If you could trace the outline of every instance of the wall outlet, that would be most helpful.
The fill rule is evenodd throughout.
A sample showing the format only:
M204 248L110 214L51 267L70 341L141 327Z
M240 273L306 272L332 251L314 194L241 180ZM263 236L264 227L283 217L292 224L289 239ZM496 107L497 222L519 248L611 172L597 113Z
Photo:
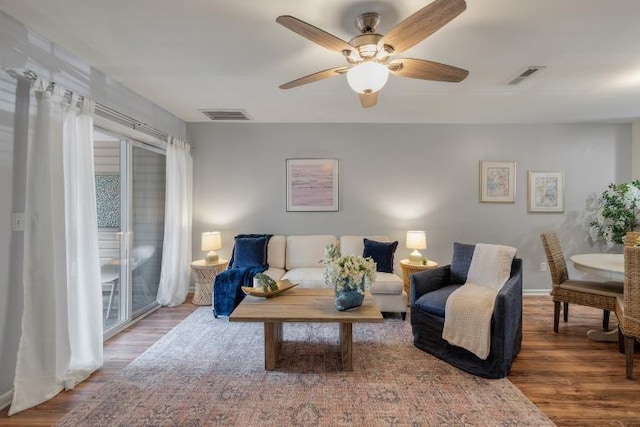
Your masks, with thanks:
M12 216L12 231L24 231L25 216L24 213L13 213Z
M546 262L541 262L540 265L540 271L542 272L546 272L548 271L548 267Z

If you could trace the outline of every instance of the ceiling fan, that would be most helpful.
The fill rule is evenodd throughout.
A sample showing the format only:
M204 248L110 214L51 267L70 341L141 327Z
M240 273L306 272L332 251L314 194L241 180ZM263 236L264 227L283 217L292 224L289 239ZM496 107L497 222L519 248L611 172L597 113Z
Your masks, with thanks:
M346 73L348 82L352 89L358 93L363 108L367 108L376 105L379 91L387 81L388 73L403 77L446 82L460 82L467 77L468 71L460 68L427 60L407 58L392 58L393 55L401 53L415 45L442 27L466 9L465 0L435 0L399 23L384 35L377 34L376 29L380 21L380 15L374 12L370 12L359 15L354 23L361 34L347 42L314 26L289 15L278 16L276 22L298 34L330 50L340 52L345 58L348 65L331 68L311 74L281 85L280 89L288 89Z

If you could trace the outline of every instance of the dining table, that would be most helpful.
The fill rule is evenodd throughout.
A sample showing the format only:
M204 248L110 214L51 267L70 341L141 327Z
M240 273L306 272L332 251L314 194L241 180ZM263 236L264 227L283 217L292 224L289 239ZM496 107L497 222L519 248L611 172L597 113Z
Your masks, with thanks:
M570 259L577 270L602 277L609 280L620 281L624 280L624 254L600 253L586 253L584 254L577 254L570 257ZM618 342L618 330L616 328L612 330L595 329L587 331L587 337L595 341L599 341Z

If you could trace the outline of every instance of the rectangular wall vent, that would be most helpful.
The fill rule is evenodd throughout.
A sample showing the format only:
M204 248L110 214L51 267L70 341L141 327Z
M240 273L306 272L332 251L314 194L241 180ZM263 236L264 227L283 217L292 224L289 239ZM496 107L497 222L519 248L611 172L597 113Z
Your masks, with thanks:
M243 121L250 120L247 114L244 110L199 110L204 114L212 120L215 121Z
M543 69L547 67L544 66L528 66L514 77L507 81L507 85L516 85L529 78Z

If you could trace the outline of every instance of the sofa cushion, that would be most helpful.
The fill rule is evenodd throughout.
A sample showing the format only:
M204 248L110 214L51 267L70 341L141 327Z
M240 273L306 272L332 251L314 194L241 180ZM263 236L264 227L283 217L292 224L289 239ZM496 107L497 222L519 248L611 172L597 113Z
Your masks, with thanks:
M448 285L434 291L426 293L416 300L415 304L419 310L443 318L445 317L445 312L446 302L451 293L460 287L462 285Z
M241 237L237 236L235 239L235 243L233 253L233 264L230 268L246 268L266 265L267 259L267 247L268 239L265 237Z
M393 273L394 258L394 254L398 244L398 242L382 242L371 240L364 238L364 247L362 255L364 258L371 257L376 264L376 271L388 273Z
M454 242L454 249L451 264L451 269L450 284L462 284L466 283L468 273L475 248L475 245Z
M269 240L267 254L267 260L270 267L274 267L280 269L285 269L285 257L286 241L286 237L282 235L273 235Z
M290 270L298 268L309 268L313 267L318 268L322 267L321 261L324 256L325 247L330 244L338 245L338 241L336 237L332 235L293 235L287 237L286 248L286 269Z
M323 272L323 268L319 267L300 267L302 268L297 268L287 271L282 278L290 280L293 284L298 284L300 288L322 288L327 287L324 280Z
M402 294L404 287L403 281L400 277L393 273L377 272L376 274L376 278L369 291L373 294Z
M374 235L370 236L347 235L340 237L340 244L339 248L342 255L347 255L362 256L364 249L364 240L365 238L379 242L388 242L391 240L386 236L378 236Z

